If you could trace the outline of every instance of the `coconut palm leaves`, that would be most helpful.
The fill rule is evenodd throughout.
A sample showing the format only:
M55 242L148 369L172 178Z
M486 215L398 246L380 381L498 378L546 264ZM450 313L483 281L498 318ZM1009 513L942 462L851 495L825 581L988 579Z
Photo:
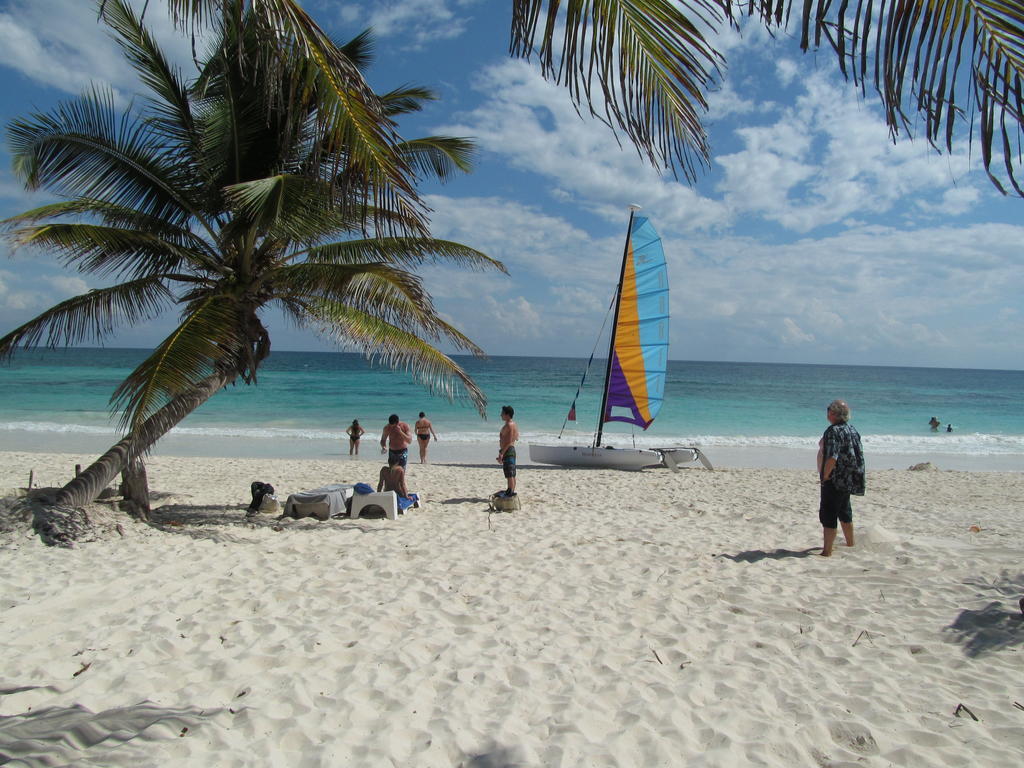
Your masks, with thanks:
M418 108L431 92L410 86L380 97L371 92L345 50L361 63L368 60L369 42L365 35L340 48L322 34L294 2L171 2L174 12L203 22L213 44L190 82L174 69L125 0L105 0L101 14L148 92L142 112L119 115L110 92L96 89L49 112L14 121L7 130L17 173L29 187L52 191L65 199L4 221L9 241L55 254L69 268L118 283L63 302L0 339L0 357L11 355L18 346L73 344L104 339L123 325L145 322L176 306L180 312L178 325L117 389L111 401L132 436L121 450L128 456L143 450L212 393L239 378L251 383L271 347L264 319L267 309L279 309L301 326L411 372L434 391L470 398L483 412L484 396L460 367L433 346L441 342L479 355L479 347L440 318L415 269L443 261L475 269L504 269L501 264L466 246L431 238L415 184L424 177L443 178L469 167L472 145L446 136L404 141L394 131L393 117Z
M637 149L655 165L682 169L687 179L693 181L699 167L707 166L710 150L701 117L707 108L704 92L725 61L705 35L721 23L722 11L713 0L691 0L682 7L670 0L513 0L511 54L527 58L537 54L543 74L566 86L576 107L582 106L624 132Z
M862 87L871 82L881 99L888 124L894 135L901 129L910 132L913 111L923 119L925 137L934 145L943 144L949 150L962 121L967 120L973 133L976 108L978 132L985 170L1001 192L1004 187L992 169L993 156L1001 154L1006 177L1018 195L1024 196L1024 190L1014 175L1022 151L1021 130L1024 119L1024 3L1014 0L881 0L852 7L845 0L837 5L830 0L818 0L803 4L803 48L810 46L809 35L813 32L815 48L824 37L837 53L842 70Z
M1024 4L1016 0L871 0L852 3L847 0L683 0L513 0L511 54L527 58L537 55L544 75L567 86L574 103L604 117L656 165L680 166L690 180L696 167L708 164L709 150L701 119L707 108L703 93L724 62L710 41L726 19L735 24L743 16L758 16L769 29L784 29L792 16L800 16L800 46L805 50L826 45L835 50L842 71L864 90L870 82L878 93L892 134L911 131L916 113L929 143L951 150L954 137L965 128L978 138L985 168L996 187L1004 191L993 165L1001 155L1004 175L1019 196L1024 190L1016 177L1021 155L1024 118Z
M377 96L366 83L360 71L357 57L350 57L344 47L338 45L317 25L296 0L167 0L166 4L179 27L194 31L213 28L225 32L216 45L226 54L228 46L235 45L243 31L252 44L231 55L245 64L245 70L257 77L268 102L276 103L285 111L294 112L301 108L305 90L316 90L318 101L315 148L345 145L351 164L358 165L371 181L379 203L408 208L422 226L426 223L425 212L418 200L413 179L393 149L398 137L394 123L386 117ZM302 73L301 89L294 89L295 78L287 77L286 69L301 63ZM101 14L119 13L114 0L105 0L101 5Z

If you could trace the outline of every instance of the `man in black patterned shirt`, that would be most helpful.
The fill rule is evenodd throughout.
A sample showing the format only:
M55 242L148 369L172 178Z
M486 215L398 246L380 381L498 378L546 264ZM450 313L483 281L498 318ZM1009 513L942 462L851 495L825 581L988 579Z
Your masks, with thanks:
M831 556L837 532L837 523L842 526L847 547L855 546L850 495L863 495L865 491L865 467L860 435L849 422L850 409L843 400L835 400L827 407L827 415L830 425L819 442L817 461L821 491L819 511L819 519L823 527L823 547L821 555L826 557Z

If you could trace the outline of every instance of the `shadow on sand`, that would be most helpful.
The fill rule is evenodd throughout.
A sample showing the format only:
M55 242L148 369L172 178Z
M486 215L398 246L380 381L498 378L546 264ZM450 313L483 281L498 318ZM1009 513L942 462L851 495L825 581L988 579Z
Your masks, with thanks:
M814 547L807 549L798 551L783 549L777 549L769 551L765 550L753 550L741 552L733 555L722 553L715 556L739 562L753 563L766 559L803 558L810 556L820 551L820 547Z
M986 653L1016 646L1024 646L1024 616L1015 611L1008 611L1003 603L993 602L978 610L963 610L946 630L954 635L957 641L963 643L965 655L974 658Z
M0 764L10 761L23 765L69 765L89 757L91 765L110 764L104 759L116 749L125 747L131 741L152 742L162 735L182 736L224 711L219 709L179 708L165 708L146 700L135 705L94 712L78 704L48 707L4 717L0 723Z
M299 519L282 518L275 514L260 514L251 518L246 516L246 507L228 508L222 506L206 507L187 504L166 505L151 511L149 525L163 532L190 536L194 538L214 538L221 540L232 531L250 530L254 528L269 528L276 531L293 530L357 530L363 533L383 533L394 529L386 527L373 527L361 525L357 522L346 517L321 521L311 517ZM385 518L383 510L377 513L369 509L359 519Z
M518 768L527 764L519 756L519 750L507 748L495 745L484 752L466 756L466 760L458 764L468 768Z

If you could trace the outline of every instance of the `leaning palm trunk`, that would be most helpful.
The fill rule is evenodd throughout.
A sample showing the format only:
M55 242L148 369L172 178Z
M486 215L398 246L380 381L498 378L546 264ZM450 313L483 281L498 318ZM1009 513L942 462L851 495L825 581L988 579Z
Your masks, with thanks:
M58 505L68 507L80 507L91 502L134 460L146 453L157 441L187 416L233 379L233 375L217 373L210 376L186 392L176 397L127 435L57 493L55 500Z

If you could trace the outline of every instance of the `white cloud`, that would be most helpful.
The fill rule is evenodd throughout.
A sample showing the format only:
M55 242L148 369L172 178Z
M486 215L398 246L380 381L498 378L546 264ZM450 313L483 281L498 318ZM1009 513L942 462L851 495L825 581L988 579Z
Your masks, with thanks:
M786 345L807 344L815 341L814 335L806 332L795 322L789 317L784 317L782 323L783 327L780 336L780 342Z
M76 95L95 83L106 83L121 95L139 90L136 75L110 36L107 27L98 21L95 3L78 0L11 0L0 17L0 65L8 66L34 81ZM191 42L175 31L163 3L149 3L144 22L161 42L168 56L181 65L191 65ZM141 11L145 0L134 0L133 7Z
M493 297L487 295L484 299L480 315L502 335L512 330L517 337L529 339L539 338L545 335L546 328L541 315L524 296L518 296L499 302Z
M79 277L55 273L39 275L0 270L0 303L3 307L4 325L13 325L25 322L29 317L61 301L89 290L89 285ZM17 317L12 317L14 312L24 313Z
M776 67L801 88L798 100L785 110L747 97L727 78L712 100L713 115L721 118L742 116L745 123L733 131L743 148L714 158L722 173L713 198L661 174L641 160L630 145L619 147L609 127L594 119L580 119L561 87L543 80L534 66L523 61L508 61L483 69L475 86L485 97L476 109L461 114L458 121L438 128L438 132L473 136L481 148L499 156L512 167L550 179L553 201L575 204L612 222L621 214L625 194L650 212L665 229L683 232L721 230L754 216L799 233L859 218L869 220L886 213L905 212L908 199L920 216L942 217L967 213L981 200L975 177L967 178L968 154L960 144L950 156L939 156L925 142L902 140L893 145L883 121L848 84L816 71L800 79L789 74L797 64L789 60ZM966 175L951 189L956 167ZM758 115L773 115L772 121L751 124Z
M473 136L482 149L495 153L516 168L552 179L557 199L570 200L612 221L621 217L625 202L636 202L657 215L659 221L683 230L720 227L727 223L728 213L721 203L703 198L686 186L662 177L641 159L630 144L619 145L608 127L595 119L580 119L561 86L544 81L535 67L524 61L507 61L483 70L475 87L487 96L477 108L461 115L461 121L437 128L442 133Z
M1000 223L906 229L866 225L833 236L778 243L730 234L708 236L663 232L672 288L673 356L695 359L719 359L725 349L736 359L941 364L953 348L1020 347L1011 332L1023 323L1017 308L1024 286L1019 243L1024 241L1024 228ZM547 353L584 355L592 346L607 307L621 244L616 237L595 238L559 217L501 198L434 198L428 200L436 212L433 234L467 243L505 261L512 278L461 273L453 269L431 273L428 284L443 311L490 350L508 349L480 317L487 317L491 303L516 307L522 297L531 311L518 313L532 324L529 331Z
M371 27L378 38L401 38L403 47L415 49L431 44L460 37L466 32L468 20L466 13L478 0L388 0L369 3L347 3L339 15L346 26Z
M0 271L0 304L3 308L3 313L5 317L11 313L29 310L35 307L41 303L41 297L36 293L30 290L26 290L21 286L20 281L16 275L7 271ZM24 322L25 318L19 318L12 322L5 324L14 325Z
M810 72L800 82L804 90L793 106L784 110L774 123L737 129L736 134L744 146L743 150L715 158L725 173L718 190L738 214L749 211L797 232L806 232L856 216L872 216L894 211L906 200L915 198L917 212L937 215L962 214L970 210L981 197L972 180L962 178L958 189L948 189L956 180L956 168L966 177L969 157L963 144L955 145L953 154L940 157L925 142L902 139L893 145L883 120L849 85L819 72ZM924 195L939 196L940 203L921 200ZM790 79L791 64L777 67Z
M598 278L602 273L594 258L606 245L579 228L558 217L544 212L537 207L499 198L451 198L435 195L427 197L427 202L434 210L431 229L434 236L464 243L504 262L516 280L565 280L569 277L587 283ZM618 249L607 243L607 253L612 254Z
M793 60L786 58L780 58L776 64L776 72L779 82L784 86L789 86L796 80L799 74L799 68Z
M424 271L424 281L440 309L478 342L487 343L492 350L507 347L507 327L515 328L515 337L543 340L548 349L553 343L567 353L578 354L592 345L612 294L622 247L620 238L596 238L563 219L527 205L498 198L452 198L431 195L427 201L433 209L432 235L462 242L504 262L511 273L509 277L492 272L476 273L452 267L435 267ZM515 322L504 328L493 323L493 306L503 307L500 316Z
M982 197L981 191L976 186L963 186L946 190L943 194L940 202L933 204L923 200L916 201L917 207L925 213L936 215L958 216L966 213L976 207Z
M1019 326L1020 316L1014 314L1024 287L1018 243L1024 239L1024 227L995 224L910 230L870 227L826 238L774 244L733 237L691 241L692 255L669 267L673 276L673 312L678 328L689 329L688 344L695 350L701 335L693 330L707 324L714 328L714 345L746 351L747 359L765 359L765 350L775 350L786 344L815 344L810 360L857 350L859 360L878 360L880 355L890 355L890 363L944 361L950 349L967 349L996 342L1001 317ZM1012 347L1020 343L1004 336L999 343ZM676 347L675 354L690 358L696 354ZM682 250L672 241L665 243L669 252Z
M54 302L64 298L68 298L82 294L89 290L89 285L81 278L70 276L58 276L49 277L44 279L53 289Z
M755 99L741 96L731 81L726 80L711 90L708 95L708 112L706 116L706 122L710 124L732 116L745 115L763 111L764 106Z

